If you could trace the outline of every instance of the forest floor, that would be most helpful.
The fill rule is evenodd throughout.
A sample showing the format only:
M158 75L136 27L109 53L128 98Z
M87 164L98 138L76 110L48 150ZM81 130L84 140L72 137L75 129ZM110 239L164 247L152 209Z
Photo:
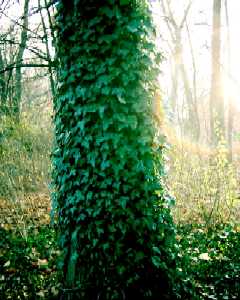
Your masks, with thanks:
M58 260L60 253L57 244L57 235L55 229L50 224L50 203L48 194L29 194L21 201L10 204L7 200L0 199L0 299L59 299L59 292L61 288L59 281L60 275L58 271ZM211 299L222 300L240 299L240 227L227 224L218 225L213 228L207 228L200 224L177 225L177 238L179 249L177 263L179 272L183 272L186 283L193 283L195 294L191 299Z

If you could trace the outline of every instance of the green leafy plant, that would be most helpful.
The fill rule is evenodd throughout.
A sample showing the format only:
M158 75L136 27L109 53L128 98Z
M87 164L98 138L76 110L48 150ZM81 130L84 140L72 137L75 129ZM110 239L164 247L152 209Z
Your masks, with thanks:
M59 61L58 84L58 94L54 102L55 118L56 145L53 154L53 204L56 208L58 222L61 232L61 246L64 252L63 265L66 292L76 291L84 299L118 299L122 297L129 299L160 299L168 298L173 289L175 248L174 228L170 211L170 202L162 180L163 166L161 148L157 147L155 128L152 111L152 103L157 87L158 64L161 57L156 51L153 40L154 32L147 4L143 1L105 1L104 5L99 1L74 1L67 4L60 0L57 7L58 13L56 18L58 41L57 56Z
M194 224L189 225L180 225L177 230L178 234L179 248L179 266L185 274L185 280L192 283L195 287L194 292L195 290L194 296L190 299L214 299L218 300L231 299L238 299L240 295L240 283L239 285L240 272L239 247L238 247L240 235L239 227L228 224L218 224L217 226L206 229L205 225Z
M58 295L60 288L59 280L60 276L56 266L60 252L59 251L56 242L57 239L55 230L49 226L36 226L32 227L28 227L27 238L23 238L19 233L14 230L5 230L0 227L0 299L34 299L38 300L43 299L59 299Z

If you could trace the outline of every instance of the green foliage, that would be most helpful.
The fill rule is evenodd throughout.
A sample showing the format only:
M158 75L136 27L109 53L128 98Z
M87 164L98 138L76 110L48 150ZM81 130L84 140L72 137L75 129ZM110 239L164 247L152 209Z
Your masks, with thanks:
M17 198L20 194L27 192L38 191L46 187L48 181L49 165L49 156L52 138L48 130L37 128L33 126L23 119L20 123L16 124L11 118L2 118L0 121L0 166L1 164L0 173L0 197L13 200Z
M128 299L160 299L167 298L171 293L171 284L175 262L174 229L170 212L170 202L162 181L163 170L161 149L152 146L156 144L155 126L152 115L152 101L157 88L158 63L160 56L155 50L153 39L153 29L147 5L144 1L118 1L108 0L103 3L94 0L82 1L75 0L70 4L60 0L56 19L58 40L57 56L59 60L58 85L58 94L54 102L55 118L56 146L53 155L53 186L54 190L53 201L58 213L58 220L61 231L61 246L64 251L63 269L65 274L65 285L69 288L79 287L82 299L118 299L124 295Z
M0 229L0 298L3 299L53 299L58 299L58 295L60 286L59 281L60 274L58 274L56 266L59 251L56 244L56 234L54 230L48 226L38 227L28 228L27 238L25 238L13 231L7 231L1 228Z
M202 225L193 225L178 226L178 239L180 244L179 261L179 269L184 273L185 281L189 283L192 282L192 288L195 287L191 299L217 299L215 300L239 299L240 295L240 253L239 244L240 236L239 227L234 227L228 224L217 225L217 226L208 230Z

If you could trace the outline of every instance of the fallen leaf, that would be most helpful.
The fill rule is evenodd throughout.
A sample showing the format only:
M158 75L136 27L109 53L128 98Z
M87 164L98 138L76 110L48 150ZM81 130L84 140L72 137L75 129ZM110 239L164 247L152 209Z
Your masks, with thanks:
M211 259L208 254L209 253L202 253L199 255L199 259L204 260L211 260Z
M6 269L6 272L9 274L13 274L17 272L18 271L14 268L10 268Z
M48 264L48 260L46 259L38 259L38 263L37 261L38 265L39 266L47 266Z
M11 261L7 261L4 265L4 267L9 267L11 263L9 262Z
M51 287L51 291L54 296L57 296L59 292L55 287Z
M35 294L38 296L44 298L45 296L45 295L44 291L39 291L39 292Z

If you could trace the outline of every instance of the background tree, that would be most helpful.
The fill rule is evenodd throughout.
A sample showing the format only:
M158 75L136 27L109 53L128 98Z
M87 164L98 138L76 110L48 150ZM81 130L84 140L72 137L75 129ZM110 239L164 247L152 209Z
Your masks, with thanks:
M153 41L153 29L147 4L143 1L105 1L104 5L98 1L74 0L70 6L68 1L59 1L57 20L58 37L57 57L59 61L59 90L54 104L55 116L56 147L53 155L54 171L53 176L55 191L53 199L58 211L58 220L61 232L61 246L64 251L63 269L65 286L69 292L79 288L79 295L85 299L166 299L170 297L172 290L171 281L172 277L174 232L169 209L169 202L162 179L163 171L161 148L156 141L155 127L152 109L152 102L157 89L158 58Z
M24 10L22 18L23 21L21 31L21 35L20 42L18 50L16 57L16 64L21 65L23 58L24 52L26 48L27 41L28 27L28 22L29 0L25 0L24 5ZM16 119L19 120L20 108L21 99L22 95L22 79L21 66L20 66L16 68L15 81L15 93L13 99L13 111Z
M55 91L54 52L50 41L54 42L53 21L53 9L54 11L53 1L40 1L36 2L27 0L13 4L8 1L3 4L7 4L0 7L0 24L3 28L0 38L0 49L1 53L0 62L0 76L5 79L0 80L1 92L1 111L2 115L7 114L10 116L15 116L15 119L20 119L20 111L24 111L24 107L34 105L38 106L38 101L44 102L43 98L48 98L48 103ZM31 93L27 92L28 88L33 91L30 86L37 82L38 86L47 85L47 79L49 79L49 88L50 94L46 88L42 89L48 93L36 92L37 87L35 85L35 90L34 101ZM24 12L18 17L12 16L13 10L15 6ZM36 8L33 3L37 4Z
M187 17L192 5L192 1L189 1L187 4L180 22L177 22L171 7L171 0L164 0L160 2L164 16L165 21L172 40L172 42L170 45L173 61L172 65L172 82L171 91L169 96L169 100L171 104L171 108L173 112L173 117L175 124L179 114L178 102L177 100L178 98L180 82L182 81L184 90L184 98L186 101L185 117L182 116L182 120L179 121L183 133L191 138L196 141L198 141L200 136L200 125L197 102L196 89L196 78L194 78L196 75L196 71L194 77L193 84L191 84L187 71L184 60L183 39L183 32L186 27L187 29ZM190 45L194 69L195 67L195 60L193 55L193 51L190 38L190 35L188 35Z
M210 121L211 143L216 144L219 139L219 134L225 135L224 116L224 103L222 83L221 72L221 6L222 0L213 0L213 14L212 33L211 56L212 63L211 76L210 104Z
M234 113L233 100L231 95L227 95L227 113L227 118L226 122L227 124L226 129L227 135L227 139L229 150L229 157L230 161L232 161L233 143L233 127ZM231 73L231 64L232 66L231 59L231 47L230 32L229 15L228 8L228 4L227 0L225 0L224 4L225 8L225 13L227 32L227 65L226 70L227 68L228 82L229 87L231 82L231 81L229 77Z

